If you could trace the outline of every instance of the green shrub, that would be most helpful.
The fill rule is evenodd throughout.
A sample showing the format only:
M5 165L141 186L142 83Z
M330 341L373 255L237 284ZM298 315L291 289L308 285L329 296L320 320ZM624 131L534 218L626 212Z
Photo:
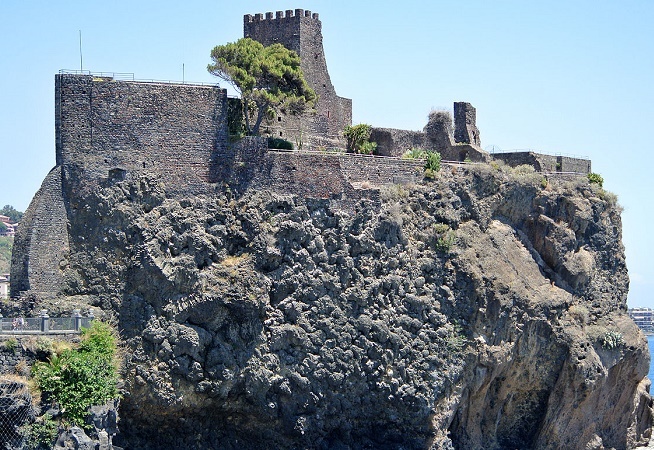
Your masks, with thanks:
M602 176L596 173L590 173L586 176L591 184L597 184L601 189L603 186L603 181L604 181Z
M535 169L532 165L526 164L522 164L524 165L519 165L514 168L513 170L514 174L521 176L528 175L535 173Z
M103 404L110 400L118 397L117 383L118 379L117 350L117 338L113 329L108 325L99 321L94 321L89 329L83 329L81 341L78 348L65 350L59 355L53 355L47 363L37 362L34 366L32 372L36 382L44 394L59 404L65 416L70 422L79 426L84 426L88 408L93 405Z
M427 154L428 153L424 150L420 148L413 148L411 149L406 151L402 156L403 159L421 159L426 158Z
M451 328L447 330L446 341L446 347L448 351L456 355L460 355L468 344L468 340L464 334L462 326L455 322L454 321Z
M621 333L613 331L606 331L600 338L600 343L604 348L609 349L615 349L624 345L624 339Z
M53 448L56 439L58 435L58 423L49 415L47 414L37 419L34 423L21 427L21 433L25 438L25 448L29 450L45 450Z
M606 190L602 189L601 189L599 193L599 197L603 200L607 202L610 206L617 208L620 213L622 210L621 206L618 203L618 197L616 194Z
M359 149L359 153L362 154L370 155L375 153L377 148L377 143L375 142L371 142L367 141L363 143L362 143Z
M343 131L343 135L347 141L347 151L363 154L373 154L378 144L369 142L370 134L371 136L372 127L367 124L359 124L352 126L346 126Z
M286 140L282 138L273 137L269 137L271 138L268 138L268 148L275 149L279 149L292 150L293 148L293 144L289 141Z
M12 337L6 340L2 343L3 348L8 351L15 352L18 346L18 342L17 339Z
M444 253L448 253L454 243L456 236L454 231L446 224L438 223L434 225L433 230L435 237L434 248L437 252Z
M13 247L14 237L8 236L0 236L0 273L7 273L10 271L12 250Z
M431 170L432 172L436 172L440 171L441 165L441 156L439 152L427 151L426 154L425 170Z

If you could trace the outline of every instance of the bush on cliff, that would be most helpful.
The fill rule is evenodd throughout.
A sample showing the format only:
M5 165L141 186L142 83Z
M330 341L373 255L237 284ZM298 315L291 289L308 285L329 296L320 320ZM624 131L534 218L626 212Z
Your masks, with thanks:
M39 362L34 365L33 376L46 398L59 404L65 418L75 425L83 426L89 406L103 404L110 400L118 397L117 383L118 379L117 348L117 339L116 334L112 327L99 321L94 321L91 327L82 331L82 339L78 347L73 349L64 349L61 354L54 354L48 362Z
M596 173L590 173L586 176L591 184L597 184L601 189L603 186L603 181L604 181L602 176Z

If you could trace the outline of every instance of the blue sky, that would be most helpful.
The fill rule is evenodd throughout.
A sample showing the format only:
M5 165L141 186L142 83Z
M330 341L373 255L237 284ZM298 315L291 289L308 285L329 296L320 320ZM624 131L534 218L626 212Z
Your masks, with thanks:
M514 0L391 1L361 2L336 0L272 1L177 0L173 1L114 0L107 2L68 0L60 2L27 0L0 0L0 55L0 164L3 182L0 191L0 205L11 204L24 211L46 174L54 165L54 75L61 69L80 69L79 31L82 35L83 69L95 71L134 73L136 79L215 81L206 71L211 47L242 38L242 15L300 8L319 13L323 26L324 46L331 77L338 94L353 99L353 123L421 130L431 108L450 108L454 101L469 101L476 107L483 147L494 145L503 150L528 148L548 153L564 153L591 157L594 171L604 176L606 188L618 195L623 211L624 238L631 281L629 305L654 307L654 241L648 228L654 224L652 205L651 135L654 128L654 56L651 29L654 18L654 1L646 0L560 0L534 1Z

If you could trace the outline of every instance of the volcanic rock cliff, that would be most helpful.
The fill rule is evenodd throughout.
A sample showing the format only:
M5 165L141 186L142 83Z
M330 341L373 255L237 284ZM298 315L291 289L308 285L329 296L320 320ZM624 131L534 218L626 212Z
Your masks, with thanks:
M193 448L286 448L625 449L649 441L652 417L646 340L626 314L627 277L619 211L609 195L584 180L546 182L537 174L517 175L508 169L483 164L471 169L445 169L432 181L360 190L359 200L321 199L263 190L234 193L224 189L187 199L169 198L160 177L143 175L139 179L101 182L96 188L64 193L69 211L69 252L59 265L66 286L62 297L32 306L55 311L69 305L91 305L116 318L127 350L119 437L114 441L130 449Z

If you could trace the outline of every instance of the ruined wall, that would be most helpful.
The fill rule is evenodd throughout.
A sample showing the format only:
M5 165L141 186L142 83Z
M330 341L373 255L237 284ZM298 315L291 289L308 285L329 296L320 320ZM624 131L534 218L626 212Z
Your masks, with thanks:
M212 86L131 82L88 76L61 74L56 76L55 85L56 121L56 161L67 172L74 172L84 180L106 179L111 169L120 169L132 174L144 171L159 173L166 179L166 191L174 195L196 194L206 189L206 183L210 181L214 154L223 150L227 144L227 120L226 91Z
M540 154L534 152L527 151L523 152L496 153L492 155L492 159L500 160L512 167L520 165L530 165L540 172L550 172L579 173L586 174L591 172L591 161L587 159L562 156Z
M456 143L469 144L477 147L481 147L481 143L479 130L476 125L476 110L470 103L464 102L454 102L454 138Z
M476 110L471 104L463 102L454 102L455 115L454 124L448 111L432 111L429 116L429 121L422 132L387 128L373 128L371 133L370 141L378 143L377 154L385 156L401 156L408 150L415 148L438 151L443 160L454 161L463 161L468 159L474 162L488 161L488 154L480 148L479 131L476 126Z
M344 147L344 141L341 133L345 126L350 125L352 120L352 100L337 96L328 72L323 46L322 25L318 15L302 9L277 11L274 16L272 12L266 13L265 18L262 14L244 15L244 36L258 41L267 46L279 42L287 48L296 52L301 57L301 67L308 83L315 91L318 96L314 112L303 115L301 119L282 113L266 123L263 130L274 136L281 137L293 142L302 141L308 145L329 147L336 146Z
M427 148L425 132L385 128L373 128L371 131L370 141L378 143L377 152L378 155L387 156L400 156L408 150L415 148L420 148L425 149Z

